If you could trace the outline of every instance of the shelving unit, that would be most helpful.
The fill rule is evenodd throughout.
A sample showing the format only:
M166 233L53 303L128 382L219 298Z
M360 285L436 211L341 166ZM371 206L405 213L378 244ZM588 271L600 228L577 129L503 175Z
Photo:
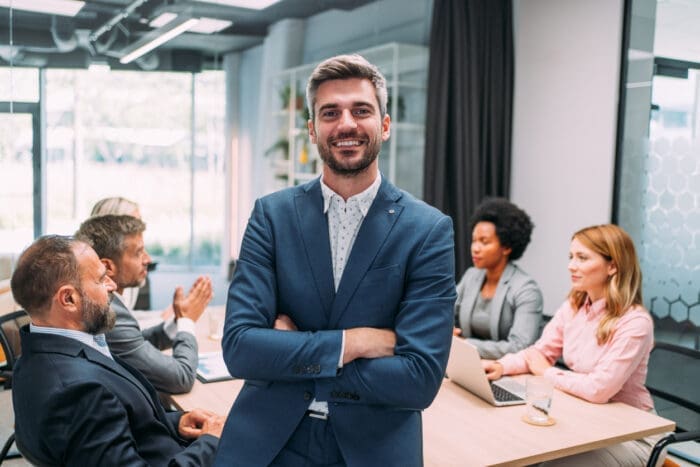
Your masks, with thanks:
M379 159L380 170L389 180L418 197L422 196L424 137L428 56L428 48L421 46L392 43L356 52L380 68L386 78L389 96L388 113L392 117L391 138L383 144ZM271 99L269 140L265 143L266 155L270 160L271 174L274 179L273 188L278 189L303 183L317 176L321 170L321 162L315 145L309 143L305 97L305 88L309 75L318 63L314 63L285 70L272 78L270 87L278 99Z

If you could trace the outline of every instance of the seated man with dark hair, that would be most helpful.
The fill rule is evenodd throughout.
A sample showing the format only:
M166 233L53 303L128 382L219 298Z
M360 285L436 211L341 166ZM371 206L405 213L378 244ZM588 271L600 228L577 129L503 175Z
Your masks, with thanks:
M103 335L114 325L115 315L109 306L109 293L116 288L95 251L86 244L70 237L46 236L38 239L21 254L11 280L12 291L16 300L29 314L32 323L21 329L22 353L13 373L13 398L16 440L21 451L33 464L98 466L119 465L173 465L204 466L212 464L224 418L200 408L187 413L165 413L154 388L140 373L111 354Z

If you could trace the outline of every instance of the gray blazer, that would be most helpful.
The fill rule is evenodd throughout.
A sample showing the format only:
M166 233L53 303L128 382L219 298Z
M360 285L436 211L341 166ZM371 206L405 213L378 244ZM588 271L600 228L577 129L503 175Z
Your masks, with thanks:
M482 358L497 359L508 353L518 352L535 342L539 335L543 306L542 294L536 282L515 264L508 263L499 281L491 306L494 311L490 318L490 340L484 340L471 337L471 317L477 297L482 287L486 273L485 269L469 268L465 273L457 286L458 297L455 306L456 323L461 328L463 336L476 346Z
M186 332L178 332L173 341L165 334L163 323L149 328L142 331L138 323L129 310L116 295L112 295L111 308L116 312L116 323L113 329L105 335L111 352L142 373L153 385L158 391L174 394L190 391L194 383L198 361L198 347L195 336ZM172 355L166 355L160 351L172 347Z

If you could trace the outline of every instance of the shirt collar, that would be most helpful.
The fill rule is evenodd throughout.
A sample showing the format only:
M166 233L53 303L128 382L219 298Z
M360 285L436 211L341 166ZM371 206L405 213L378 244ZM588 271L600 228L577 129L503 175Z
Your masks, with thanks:
M587 298L585 303L583 304L583 308L587 316L593 317L597 316L606 310L606 302L605 298L601 298L592 303L591 298Z
M362 192L351 197L346 201L329 187L324 183L323 176L321 176L320 180L324 204L323 212L326 213L330 207L332 199L336 196L339 201L346 203L350 203L352 201L357 202L363 216L366 216L369 209L378 192L382 180L380 172L377 172L377 176L372 184Z
M30 322L30 333L57 335L73 339L78 341L96 350L101 353L105 354L105 351L95 342L94 335L82 331L60 328L37 326ZM100 335L104 337L104 334L98 334Z

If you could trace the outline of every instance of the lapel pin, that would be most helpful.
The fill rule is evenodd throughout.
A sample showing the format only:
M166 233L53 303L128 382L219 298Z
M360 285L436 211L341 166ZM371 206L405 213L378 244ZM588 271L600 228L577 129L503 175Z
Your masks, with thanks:
M394 214L395 212L395 210L393 209L391 209L387 212L390 214Z

